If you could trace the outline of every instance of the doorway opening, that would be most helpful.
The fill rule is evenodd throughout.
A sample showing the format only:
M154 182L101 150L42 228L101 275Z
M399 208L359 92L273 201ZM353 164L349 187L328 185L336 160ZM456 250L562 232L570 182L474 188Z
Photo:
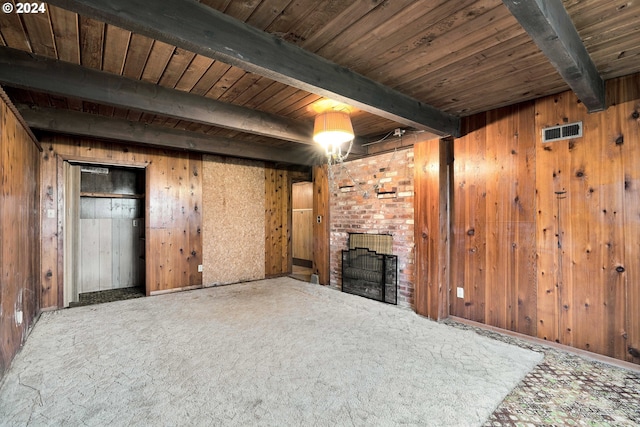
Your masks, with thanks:
M71 307L145 296L145 169L107 165L86 164L65 162L65 243L65 274L64 305Z
M306 182L297 182L292 184L292 250L293 264L291 277L308 282L311 280L313 257L313 183L304 181Z

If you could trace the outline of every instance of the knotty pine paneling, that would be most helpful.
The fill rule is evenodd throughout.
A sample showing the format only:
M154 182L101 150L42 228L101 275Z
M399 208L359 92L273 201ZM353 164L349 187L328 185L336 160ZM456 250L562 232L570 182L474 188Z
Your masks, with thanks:
M640 257L640 179L639 120L636 116L640 105L638 91L640 75L607 82L610 106L605 112L589 114L573 94L569 92L536 101L536 128L578 121L583 121L583 138L537 145L537 191L538 213L537 236L539 242L538 267L538 317L541 326L538 330L538 337L640 364L638 349L640 343L638 270L637 261Z
M0 226L2 236L0 243L0 338L0 380L8 369L12 360L24 342L40 311L39 274L40 257L38 197L39 193L39 152L35 144L4 100L0 100Z
M456 316L531 335L535 333L536 322L535 253L535 169L534 106L532 102L517 106L507 107L463 119L463 137L454 141L454 182L453 251L451 261L451 276L450 313ZM457 298L457 288L464 289L464 298Z
M463 120L463 137L455 140L453 243L451 277L450 314L635 363L640 363L640 270L637 265L640 254L640 86L640 74L607 82L608 110L589 115L573 93L567 92L522 104L468 117ZM542 127L583 121L584 137L545 144L541 143ZM456 287L464 288L464 299L456 298Z
M198 265L202 263L201 211L202 199L202 160L200 155L152 148L135 147L86 139L60 136L47 136L44 140L41 173L41 200L43 212L53 211L53 219L43 214L42 227L42 308L58 308L62 306L62 253L63 243L61 235L64 188L61 181L63 160L70 160L146 168L145 210L146 294L202 286L202 273L198 273Z
M291 232L292 220L292 211L291 180L288 171L267 166L265 172L265 277L272 277L291 273L292 267Z

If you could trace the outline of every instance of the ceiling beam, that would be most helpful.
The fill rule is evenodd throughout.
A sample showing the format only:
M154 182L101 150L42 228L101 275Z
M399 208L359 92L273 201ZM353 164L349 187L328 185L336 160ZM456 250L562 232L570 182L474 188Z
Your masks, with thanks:
M62 110L51 108L33 108L22 104L16 107L30 128L79 136L131 142L138 144L245 158L272 162L305 165L315 165L324 162L320 147L303 145L293 149L286 149L262 145L251 142L156 126L147 125L142 123L67 110Z
M122 108L131 109L193 122L235 130L299 143L312 144L313 123L306 123L284 117L223 102L142 81L138 81L69 63L56 60L5 47L0 47L0 83L10 86L33 90L100 103Z
M52 0L47 3L76 12L83 16L102 21L243 69L300 89L339 101L391 120L423 130L427 130L442 136L449 135L458 136L460 132L460 122L458 118L383 85L274 36L259 30L196 1L180 0L155 0L152 6L145 0Z
M557 70L563 78L590 112L606 110L604 82L591 58L561 0L502 0L505 5Z

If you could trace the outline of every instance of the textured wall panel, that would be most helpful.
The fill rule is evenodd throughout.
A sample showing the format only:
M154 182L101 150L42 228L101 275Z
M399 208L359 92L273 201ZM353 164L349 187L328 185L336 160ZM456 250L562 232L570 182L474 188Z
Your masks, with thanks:
M264 164L260 162L225 158L214 156L204 156L203 179L203 282L205 286L218 285L265 278L265 203L264 185L265 179Z

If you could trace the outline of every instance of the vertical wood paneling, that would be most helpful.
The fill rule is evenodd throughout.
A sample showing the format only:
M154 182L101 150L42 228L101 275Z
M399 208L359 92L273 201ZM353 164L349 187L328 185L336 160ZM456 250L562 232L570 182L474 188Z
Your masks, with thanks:
M624 205L624 263L623 267L625 271L621 275L626 279L624 301L624 311L626 315L624 319L625 341L624 355L626 360L640 363L640 269L637 264L640 257L640 77L636 75L620 79L614 84L608 85L607 99L614 104L620 104L616 109L615 128L612 135L623 150L622 161L622 170L624 177L623 201ZM618 323L609 327L610 335L615 336Z
M463 137L455 141L453 240L451 306L451 314L502 328L530 334L535 333L536 323L535 244L535 159L533 103L503 108L464 119ZM464 298L457 298L457 288L464 288Z
M609 108L604 112L588 114L575 95L569 92L463 119L463 137L455 141L454 247L452 261L451 314L640 364L640 318L640 274L636 265L640 255L640 118L640 74L608 82ZM542 144L541 128L582 120L584 137ZM464 298L455 298L456 286L464 289Z
M545 328L538 331L540 337L609 356L635 361L628 351L629 342L632 337L629 321L637 307L629 306L629 299L634 294L629 279L635 269L629 266L630 259L637 260L639 235L635 230L638 216L628 212L628 206L634 206L638 195L633 192L635 170L639 167L636 145L640 142L637 135L637 121L633 132L633 112L636 107L634 100L611 106L603 113L589 114L572 93L567 93L537 101L536 127L540 129L547 126L576 121L583 121L583 137L538 147L538 197L540 209L537 235L541 241L538 261L540 290L546 293L538 302L538 317ZM609 87L625 83L614 81L608 83ZM562 198L552 193L566 191ZM549 234L554 236L556 244L551 244Z
M463 120L463 137L454 142L454 191L453 240L452 267L451 314L479 322L485 322L485 303L484 280L486 259L485 236L487 225L485 221L486 201L486 186L487 182L484 178L486 149L486 115L474 115ZM457 288L463 288L465 298L457 298Z
M64 259L59 252L61 245L56 233L61 220L62 192L59 188L58 169L62 169L62 159L138 167L146 167L145 222L145 273L147 294L202 285L202 277L196 268L201 262L202 244L200 234L201 222L200 209L202 193L201 181L195 175L201 168L201 155L146 148L133 147L112 143L58 136L47 137L42 164L42 190L41 195L43 215L42 230L42 247L43 307L51 308L60 307L63 303L58 285L62 279L57 261ZM54 218L46 218L49 209L53 210Z
M450 191L449 160L452 140L431 140L415 144L414 149L414 187L415 191L414 218L414 233L416 266L415 307L417 313L434 319L442 319L449 315L449 290L451 279L449 271L450 259L450 226L449 221Z
M291 182L288 171L266 166L265 171L265 253L265 276L270 277L291 273L292 268L291 229L292 218L291 199Z
M319 284L324 285L329 285L330 277L330 245L329 216L329 190L327 170L326 165L313 167L313 265L312 267L313 271L318 277ZM319 216L320 222L316 220Z
M0 242L0 338L0 379L4 375L15 355L23 343L40 309L39 287L40 281L38 274L40 259L38 198L39 190L39 153L35 144L3 100L0 100L0 228L2 235Z
M41 225L41 308L58 307L62 302L58 302L58 217L59 206L58 189L57 159L53 147L49 144L44 144L44 150L41 154L40 179L41 196L40 201Z

